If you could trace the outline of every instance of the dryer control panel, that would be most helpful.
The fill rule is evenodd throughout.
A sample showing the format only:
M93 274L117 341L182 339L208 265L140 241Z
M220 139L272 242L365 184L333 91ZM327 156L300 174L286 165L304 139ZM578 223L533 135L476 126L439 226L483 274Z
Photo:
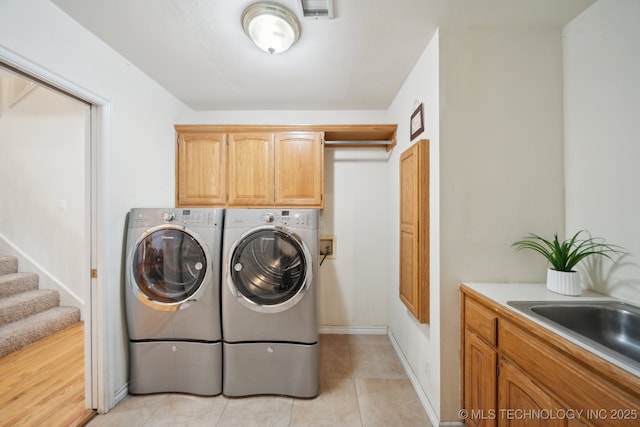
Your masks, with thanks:
M265 224L272 225L285 226L303 228L312 228L317 227L317 213L311 210L298 209L294 210L285 209L281 210L273 210L263 211L260 217ZM314 224L314 218L316 219Z

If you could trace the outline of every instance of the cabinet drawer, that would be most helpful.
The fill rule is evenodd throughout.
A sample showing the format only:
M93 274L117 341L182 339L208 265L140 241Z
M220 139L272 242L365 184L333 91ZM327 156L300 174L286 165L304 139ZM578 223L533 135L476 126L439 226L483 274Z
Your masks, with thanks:
M465 326L477 334L491 344L496 346L497 332L497 314L479 303L467 297L465 299Z

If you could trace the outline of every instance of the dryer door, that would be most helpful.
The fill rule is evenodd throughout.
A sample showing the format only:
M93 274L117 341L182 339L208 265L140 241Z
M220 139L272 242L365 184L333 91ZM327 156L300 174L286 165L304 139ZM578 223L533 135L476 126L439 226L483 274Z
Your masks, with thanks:
M312 278L312 265L310 253L303 241L296 235L280 227L260 227L245 234L235 243L230 252L227 280L230 290L239 302L255 311L266 312L278 312L286 310L297 303L305 296Z
M176 310L186 301L196 299L195 295L201 287L208 273L208 262L209 256L205 245L198 241L197 237L183 229L162 226L144 234L135 245L131 255L131 266L132 282L134 289L138 294L139 299L155 308L163 310Z

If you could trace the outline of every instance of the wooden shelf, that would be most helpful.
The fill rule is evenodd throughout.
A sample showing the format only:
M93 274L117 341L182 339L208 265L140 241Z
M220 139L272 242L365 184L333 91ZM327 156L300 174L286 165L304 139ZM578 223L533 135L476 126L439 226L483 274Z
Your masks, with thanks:
M304 131L323 132L326 146L338 148L361 148L380 147L390 152L396 144L396 135L397 125L393 124L372 125L368 124L330 125L242 125L238 124L222 125L211 125L195 124L193 125L175 125L176 130L180 132L213 132L228 133L251 132L275 132Z

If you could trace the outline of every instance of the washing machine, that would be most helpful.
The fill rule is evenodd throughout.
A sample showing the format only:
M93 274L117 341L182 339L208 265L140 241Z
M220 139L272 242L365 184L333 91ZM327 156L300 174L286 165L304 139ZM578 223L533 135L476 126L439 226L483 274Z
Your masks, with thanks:
M223 394L229 396L242 396L264 394L286 395L296 397L315 397L318 393L318 337L317 298L319 237L318 232L318 209L227 209L225 216L223 247L223 272L221 290L223 341Z
M129 212L126 242L125 290L126 319L129 338L129 393L136 394L178 392L202 395L220 395L222 384L222 342L220 314L220 284L222 241L224 209L137 208Z

